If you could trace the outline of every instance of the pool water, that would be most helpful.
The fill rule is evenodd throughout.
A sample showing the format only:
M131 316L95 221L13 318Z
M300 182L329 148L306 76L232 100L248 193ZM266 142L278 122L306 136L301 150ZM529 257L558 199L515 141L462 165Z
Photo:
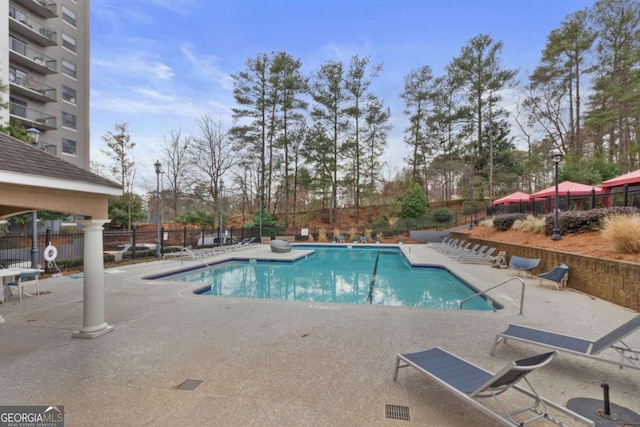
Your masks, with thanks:
M195 292L202 295L244 297L304 301L358 304L375 304L393 306L458 309L461 301L476 292L444 268L412 268L398 248L349 247L340 245L340 247L314 247L315 253L304 259L294 262L230 262L208 269L202 269L167 278L171 280L202 283L207 284ZM482 298L476 298L465 304L464 309L481 310L495 310L494 305Z

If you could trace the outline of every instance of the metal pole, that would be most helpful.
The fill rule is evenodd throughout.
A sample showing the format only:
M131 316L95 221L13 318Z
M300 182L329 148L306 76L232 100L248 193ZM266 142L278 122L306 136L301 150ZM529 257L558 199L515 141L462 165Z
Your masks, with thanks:
M37 211L33 211L31 221L32 219L32 238L31 261L31 268L38 269L38 259L37 232Z
M559 220L558 191L558 166L562 155L559 150L555 149L552 154L552 158L554 162L555 166L555 192L554 215L554 225L552 239L556 241L561 239L559 224Z
M224 238L223 233L223 210L222 201L223 195L224 183L221 179L220 183L219 204L219 228L220 232L219 237L219 243L221 247L223 246L223 242Z
M157 178L156 201L156 257L160 259L162 255L161 250L160 219L160 179L159 179L161 171L161 165L158 160L154 165Z

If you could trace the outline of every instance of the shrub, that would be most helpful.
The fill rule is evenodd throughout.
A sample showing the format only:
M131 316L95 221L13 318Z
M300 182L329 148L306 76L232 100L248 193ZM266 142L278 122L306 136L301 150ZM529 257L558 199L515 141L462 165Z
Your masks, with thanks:
M559 212L559 226L561 234L569 234L598 231L603 228L605 219L614 216L640 214L640 210L633 207L614 207L610 208L605 208L593 209L585 211L565 211ZM545 220L544 231L546 235L552 235L554 226L554 213L550 213L545 216Z
M617 251L628 254L633 253L640 253L640 215L628 215L610 216L605 218L602 233L603 238L613 243Z
M533 215L529 215L523 220L516 220L512 227L512 229L519 231L534 233L540 233L544 230L545 220L544 218L534 217Z
M455 213L452 209L444 207L437 209L433 212L433 217L436 223L440 224L451 223L455 217Z
M317 237L318 242L326 242L328 241L327 237L327 233L325 228L321 228L318 232L318 239Z
M494 227L494 217L488 217L478 221L477 225L488 229L493 229Z
M350 239L357 238L359 234L357 228L353 227L349 229L349 235Z
M496 216L493 221L494 227L499 231L506 231L512 228L513 224L518 220L526 220L526 214L516 213L506 214Z
M59 269L63 270L68 269L78 269L82 270L84 265L84 261L83 257L76 257L68 259L56 259L56 265Z
M399 217L392 217L387 219L389 230L392 230L396 228L399 221Z

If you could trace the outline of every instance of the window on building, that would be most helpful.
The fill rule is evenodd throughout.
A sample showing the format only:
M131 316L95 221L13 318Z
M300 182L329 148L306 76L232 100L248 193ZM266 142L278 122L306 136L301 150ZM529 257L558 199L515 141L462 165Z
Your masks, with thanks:
M15 67L11 66L10 65L9 70L10 71L9 78L10 82L15 83L19 85L24 86L27 84L28 80L28 74L24 71Z
M75 27L76 26L76 22L77 16L75 12L64 6L62 6L62 19L66 22Z
M77 104L77 91L74 89L63 85L62 88L62 94L63 100L69 102L73 104Z
M63 32L62 35L62 43L64 47L73 52L76 52L76 39L71 36Z
M62 114L62 121L63 127L64 127L72 129L76 129L76 116L70 113L68 113L63 111Z
M62 59L62 73L66 75L71 77L76 78L76 65L73 63L64 59Z
M26 118L27 116L27 102L13 97L10 97L10 114Z
M62 138L62 153L75 156L77 155L77 145L76 141L71 140L64 138Z
M17 38L13 36L9 36L10 42L10 49L24 56L28 56L27 54L27 50L28 46L26 42Z

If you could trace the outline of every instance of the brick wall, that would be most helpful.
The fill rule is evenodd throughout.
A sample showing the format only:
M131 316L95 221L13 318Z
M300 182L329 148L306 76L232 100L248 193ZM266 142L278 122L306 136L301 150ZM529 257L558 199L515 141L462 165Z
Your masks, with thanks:
M451 237L495 247L497 251L506 251L508 261L512 255L529 258L541 258L541 263L532 273L537 274L551 270L556 265L563 263L570 267L569 278L567 286L593 296L636 311L640 311L640 264L620 261L602 259L564 252L552 251L469 237L467 233L451 232Z

